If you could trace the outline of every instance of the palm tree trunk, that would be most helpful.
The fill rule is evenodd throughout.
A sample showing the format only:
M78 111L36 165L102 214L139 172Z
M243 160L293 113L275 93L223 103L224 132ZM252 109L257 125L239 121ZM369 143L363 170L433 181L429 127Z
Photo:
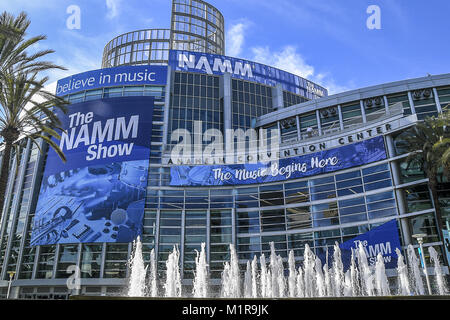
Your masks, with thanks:
M5 147L2 158L1 162L0 175L0 222L3 215L3 208L5 200L6 192L9 174L9 168L11 156L12 148L12 143L7 141L5 141Z

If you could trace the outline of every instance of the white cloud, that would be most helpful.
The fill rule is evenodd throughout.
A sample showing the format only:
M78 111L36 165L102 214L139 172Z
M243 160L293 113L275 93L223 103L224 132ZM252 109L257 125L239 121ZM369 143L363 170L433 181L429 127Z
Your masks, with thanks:
M347 85L343 85L336 83L335 78L334 80L333 76L328 73L320 73L318 74L313 76L310 80L324 87L329 90L328 91L329 95L335 94L348 91L353 89L356 87L354 83L348 83Z
M248 26L248 23L244 22L240 22L232 26L229 30L226 35L227 43L227 55L236 57L240 55L242 51L245 39L245 37L244 33Z
M285 46L282 50L277 52L273 52L267 47L258 47L252 48L253 60L262 63L287 71L305 78L308 78L314 75L315 71L313 66L307 64L302 56L298 53L296 48L292 46Z
M107 14L107 18L112 19L118 16L119 10L120 0L106 0L106 5L108 10Z
M58 65L65 67L68 70L55 69L47 73L50 82L56 81L69 76L80 73L86 72L86 71L99 69L101 65L100 61L101 57L93 56L91 52L80 49L73 49L70 55L66 56L63 58L60 56L56 58L53 62Z
M336 83L333 77L329 73L325 72L320 73L316 72L315 67L307 63L301 54L298 52L296 47L287 45L279 51L273 51L268 47L255 47L251 49L253 55L252 60L295 74L314 82L328 89L330 95L350 90L354 87L352 84L348 85L340 85Z

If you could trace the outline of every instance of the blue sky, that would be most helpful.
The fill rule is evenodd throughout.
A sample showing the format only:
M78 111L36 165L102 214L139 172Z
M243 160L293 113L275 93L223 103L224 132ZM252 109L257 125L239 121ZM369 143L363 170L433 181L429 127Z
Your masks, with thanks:
M227 34L226 42L227 54L268 64L300 75L327 87L333 93L394 81L450 72L450 53L448 12L450 12L450 1L443 0L265 0L209 0L224 14ZM45 34L48 38L37 49L51 48L57 51L50 57L53 61L68 68L66 72L56 71L49 74L51 82L74 73L100 68L103 49L106 43L117 35L130 31L148 28L170 28L171 0L0 0L0 9L16 14L22 10L27 12L32 22L29 35ZM68 30L65 24L69 15L65 12L70 5L78 5L81 10L81 30ZM365 24L370 15L366 11L369 5L378 5L381 10L381 30L369 30Z

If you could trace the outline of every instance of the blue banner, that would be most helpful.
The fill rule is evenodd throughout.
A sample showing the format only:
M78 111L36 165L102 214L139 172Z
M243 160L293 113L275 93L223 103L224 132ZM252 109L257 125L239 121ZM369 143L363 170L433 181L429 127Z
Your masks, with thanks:
M153 66L148 65L144 66L124 66L90 71L78 74L59 80L57 83L56 95L62 96L75 93L81 91L106 87L140 85L166 85L167 79L167 66Z
M398 257L395 249L401 249L396 219L388 222L354 238L340 244L339 247L341 251L341 258L345 272L350 267L352 251L358 250L360 242L365 250L369 266L375 266L376 264L378 253L382 254L386 269L393 269L397 268ZM333 260L334 247L330 247L328 251L328 263L330 267ZM324 265L327 261L326 254L319 254L318 256ZM355 262L358 263L358 260L355 255Z
M320 98L328 95L328 90L308 80L288 72L255 62L236 58L219 55L177 50L170 50L169 55L169 66L175 70L179 71L192 72L220 75L224 74L225 72L230 73L233 78L251 81L271 86L276 86L279 82L285 90L301 95L310 99Z
M59 114L64 130L61 134L61 140L57 141L67 158L67 162L63 163L54 150L49 149L34 220L31 241L31 246L61 243L132 242L142 232L142 223L145 201L149 161L154 97L127 97L98 100L70 105L69 114Z
M386 159L387 156L383 137L379 136L371 139L341 147L307 155L284 159L280 159L278 164L260 164L221 165L201 166L173 166L171 169L171 179L170 186L213 186L257 184L295 179L327 173L350 168Z
M357 249L360 242L363 246L367 256L369 265L374 266L376 262L378 253L381 253L383 257L386 268L392 269L397 267L397 261L398 257L396 253L395 248L401 250L401 247L398 232L397 223L396 219L391 221L373 229L368 232L345 242L340 245L342 251L344 256L351 257L351 249Z

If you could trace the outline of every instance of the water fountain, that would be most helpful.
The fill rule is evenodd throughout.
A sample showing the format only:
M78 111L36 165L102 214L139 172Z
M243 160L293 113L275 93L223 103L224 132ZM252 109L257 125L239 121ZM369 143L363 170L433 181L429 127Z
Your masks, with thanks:
M445 281L445 279L442 273L442 270L437 252L436 251L433 247L429 247L429 252L431 260L434 264L434 266L436 281L438 289L440 295L445 295L448 293L447 288Z
M269 297L268 292L268 282L267 284L268 273L266 263L265 256L263 253L260 257L261 272L260 276L261 286L261 297L265 298L268 297Z
M423 282L423 281L419 267L419 263L420 263L415 253L413 246L410 244L408 247L407 251L408 255L408 259L412 269L412 271L414 282L413 289L414 287L414 293L417 295L424 295L425 293Z
M361 278L361 290L362 290L361 294L364 296L373 296L375 295L372 271L369 266L366 253L362 244L359 243L357 254L359 267L359 271Z
M285 265L281 256L276 253L275 246L271 242L269 261L268 265L264 253L258 259L255 255L252 260L246 262L242 280L238 257L233 245L229 245L230 255L230 261L225 262L221 281L220 292L218 296L209 291L209 278L205 244L201 244L201 251L197 252L192 293L184 296L196 298L312 298L334 297L389 296L393 293L403 296L418 295L424 295L423 276L418 259L412 246L407 247L408 267L400 250L396 251L398 257L397 270L397 289L390 287L386 273L384 258L380 253L377 257L375 266L369 266L366 250L361 243L357 249L352 250L349 264L344 268L342 252L338 244L333 247L332 261L328 261L328 254L324 262L314 254L308 245L305 245L303 261L296 260L293 250L290 251ZM156 259L154 250L150 253L149 278L146 283L147 268L142 257L142 245L139 238L133 244L134 248L132 256L129 262L130 272L129 285L127 297L182 297L182 288L179 262L180 254L176 245L166 260L166 277L162 286L162 292L158 292L158 281L156 269ZM448 295L448 290L436 250L430 246L429 251L431 260L434 264L436 288L439 295ZM285 266L288 272L285 276Z
M166 279L164 287L165 289L165 297L181 297L182 286L181 283L181 278L179 266L179 253L178 248L174 245L174 250L169 256L166 262Z
M385 266L383 256L381 253L378 253L377 258L375 269L375 280L377 292L379 296L390 296L390 292L388 279L386 275Z
M156 260L155 251L156 250L152 249L150 255L150 271L149 286L148 284L149 290L149 294L147 294L151 297L158 297L158 292L157 275L157 271Z
M252 273L250 261L247 261L245 276L244 283L244 298L251 298L252 296Z
M296 286L297 272L295 266L295 261L294 252L290 251L288 260L289 268L288 287L289 297L292 298L296 296Z
M403 296L407 296L411 295L410 284L409 285L408 273L408 269L404 261L403 255L402 255L400 250L397 247L396 252L396 253L398 257L397 269L399 285L397 286L399 287L398 294Z
M343 291L344 277L342 259L341 255L341 251L338 244L336 243L334 247L334 251L333 256L334 256L333 263L333 270L334 286L335 292L334 296L338 297L342 296Z
M252 298L258 298L258 274L257 263L257 259L256 255L255 255L252 261L251 268L252 286Z
M142 244L139 237L133 242L133 246L134 250L129 261L129 267L131 271L129 280L128 293L128 297L141 297L145 296L146 285L145 281L147 269L144 265L144 262L142 252Z
M205 247L205 243L202 243L201 250L200 254L197 250L197 256L195 261L196 263L196 267L195 276L193 282L193 298L208 298L208 275L206 255Z

